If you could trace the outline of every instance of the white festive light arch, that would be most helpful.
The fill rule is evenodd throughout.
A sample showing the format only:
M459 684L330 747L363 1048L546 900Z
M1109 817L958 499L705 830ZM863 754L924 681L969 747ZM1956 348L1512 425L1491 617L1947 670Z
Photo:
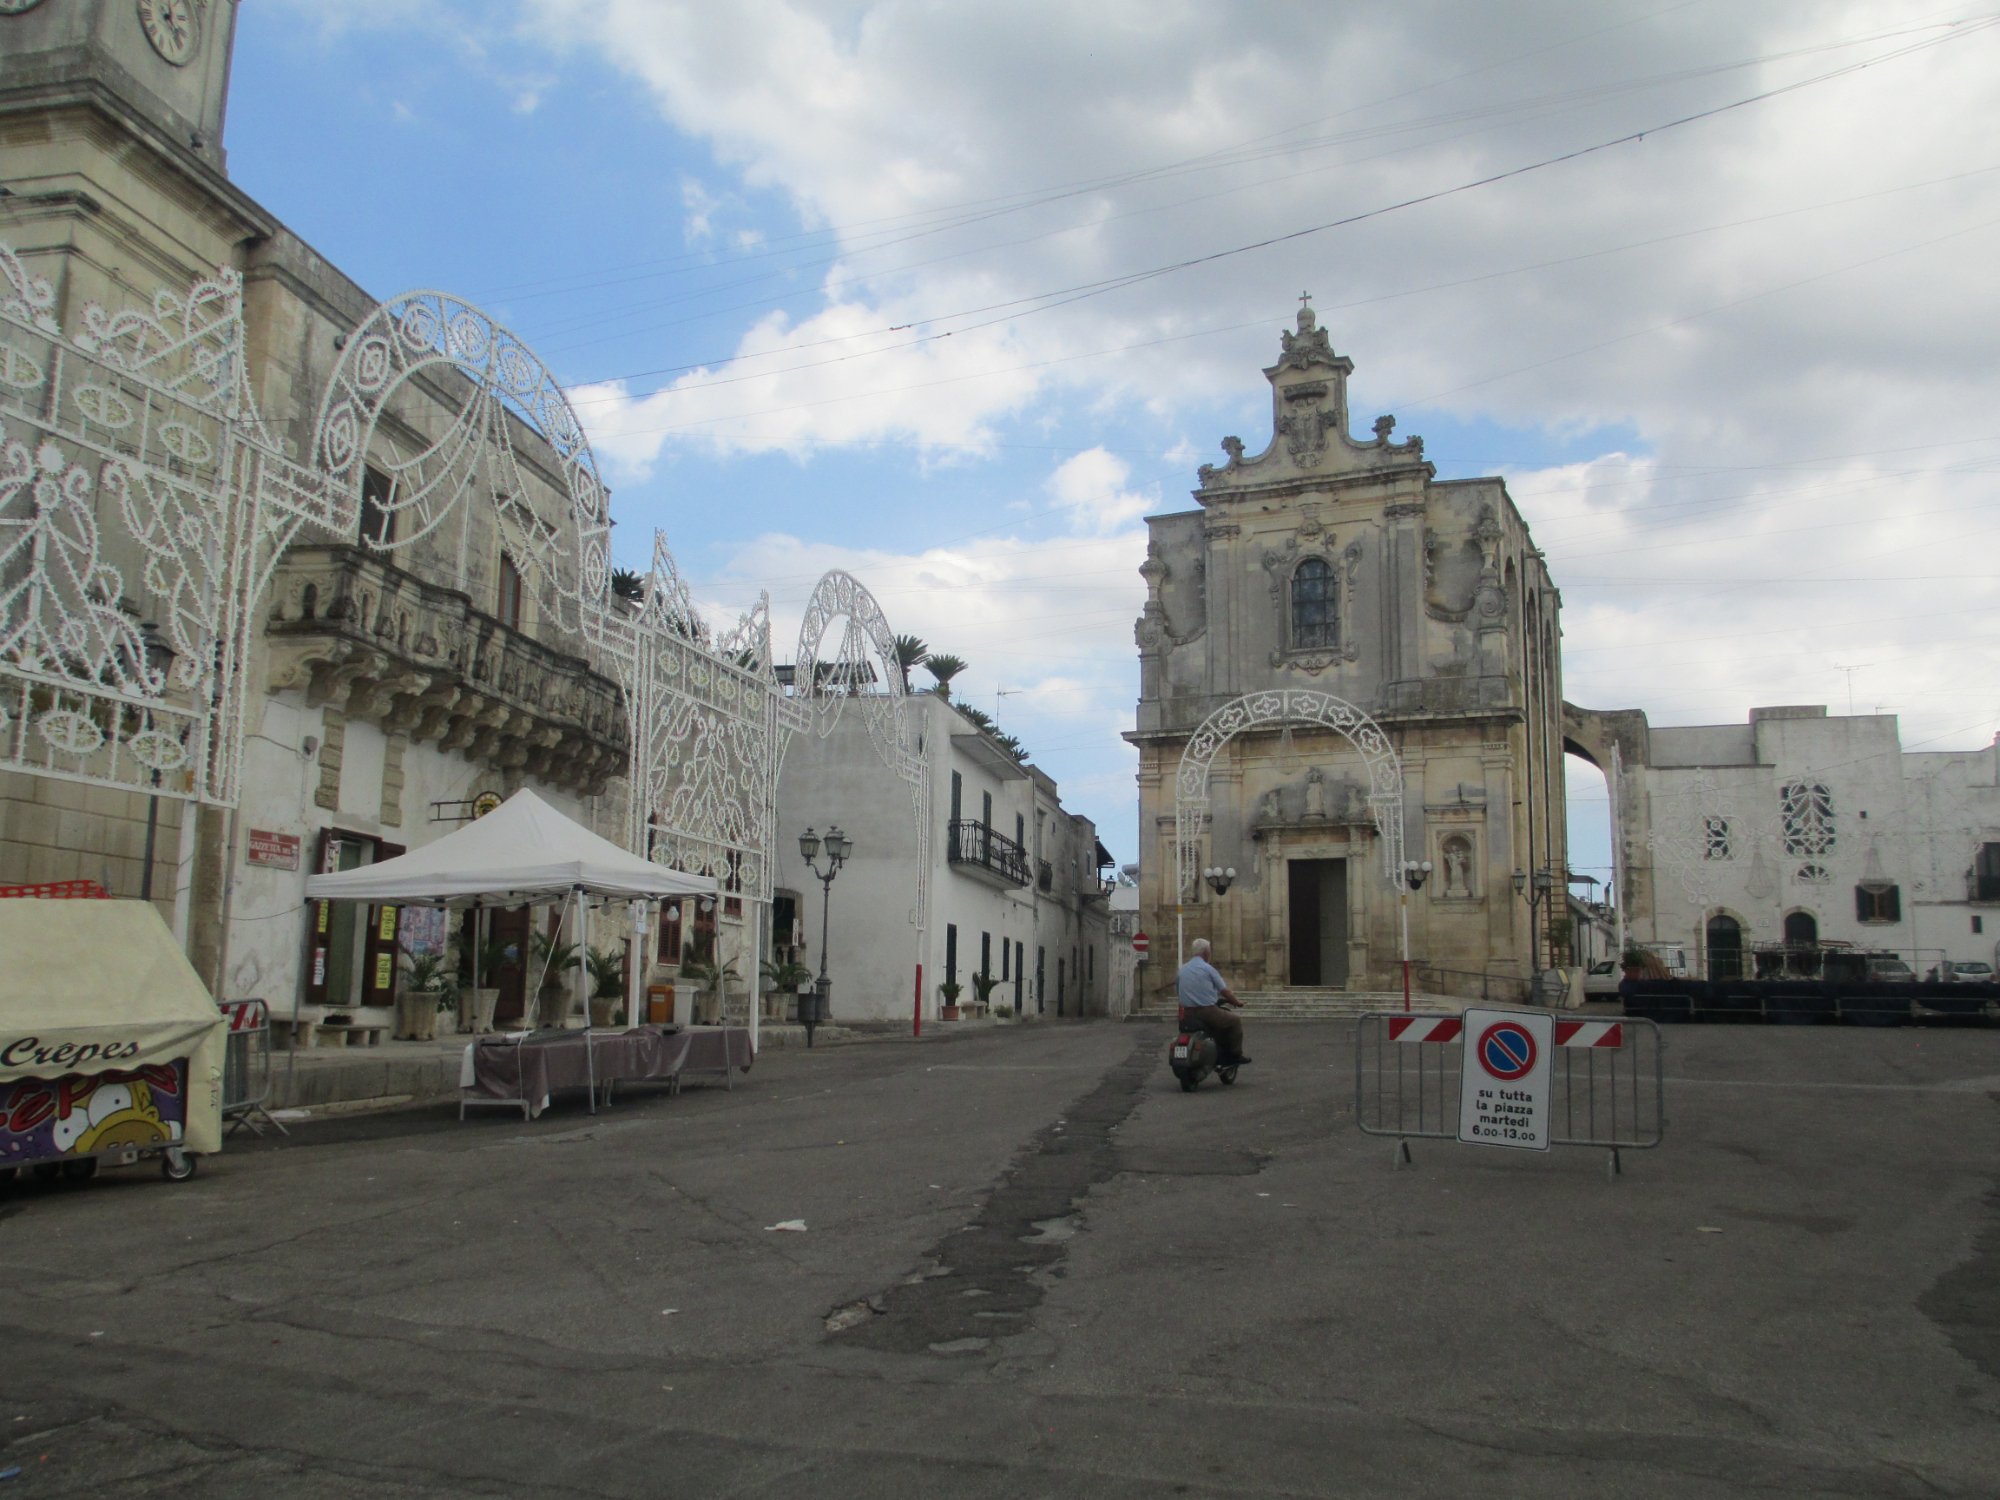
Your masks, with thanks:
M824 573L810 596L802 619L795 658L793 704L805 711L799 725L826 737L845 711L862 713L870 739L886 766L904 781L910 792L917 842L916 884L910 918L921 939L927 925L930 863L930 782L926 747L919 742L920 728L903 706L909 695L897 656L896 639L879 604L860 581L842 570ZM837 622L844 620L839 647L830 657L825 654L826 639Z
M1242 695L1212 712L1194 732L1183 751L1176 776L1175 899L1177 907L1193 894L1202 868L1201 851L1209 804L1209 775L1215 757L1235 734L1274 726L1329 729L1341 734L1361 757L1369 775L1369 809L1380 840L1385 878L1400 892L1403 887L1403 779L1400 761L1386 734L1366 712L1344 699L1311 690L1275 690Z

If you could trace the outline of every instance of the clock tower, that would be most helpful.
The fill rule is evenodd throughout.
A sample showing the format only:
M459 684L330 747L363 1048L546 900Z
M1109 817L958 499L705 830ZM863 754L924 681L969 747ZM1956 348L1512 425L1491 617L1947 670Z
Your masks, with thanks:
M243 266L245 246L271 232L269 217L226 180L223 131L238 0L0 0L0 231L0 236L56 286L61 311L91 300L110 306L145 304L156 286L184 287L223 265Z
M47 106L69 98L95 97L102 107L166 145L189 152L219 171L224 164L222 137L237 0L0 0L0 109L10 113L29 105Z

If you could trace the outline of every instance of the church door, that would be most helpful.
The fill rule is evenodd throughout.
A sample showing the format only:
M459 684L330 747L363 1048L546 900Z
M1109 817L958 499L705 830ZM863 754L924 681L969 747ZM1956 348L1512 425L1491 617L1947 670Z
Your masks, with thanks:
M1288 860L1290 983L1298 986L1343 987L1347 978L1347 867L1343 859Z

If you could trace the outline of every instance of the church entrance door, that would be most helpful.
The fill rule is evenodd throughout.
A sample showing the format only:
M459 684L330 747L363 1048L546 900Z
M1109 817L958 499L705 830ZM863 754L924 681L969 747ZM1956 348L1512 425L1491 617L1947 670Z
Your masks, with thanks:
M1344 987L1347 976L1347 862L1343 859L1288 860L1290 983L1295 986Z

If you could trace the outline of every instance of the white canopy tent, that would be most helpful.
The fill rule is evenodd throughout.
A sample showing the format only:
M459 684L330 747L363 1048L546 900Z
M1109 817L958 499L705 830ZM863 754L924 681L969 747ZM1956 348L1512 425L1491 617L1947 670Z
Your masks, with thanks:
M453 907L496 907L575 902L579 953L589 953L589 896L641 902L690 895L715 896L716 880L668 869L638 857L565 817L525 787L495 810L431 844L392 859L346 871L311 876L306 883L307 898ZM640 966L635 964L628 990L628 1016L636 1019ZM578 970L588 1032L587 964Z

